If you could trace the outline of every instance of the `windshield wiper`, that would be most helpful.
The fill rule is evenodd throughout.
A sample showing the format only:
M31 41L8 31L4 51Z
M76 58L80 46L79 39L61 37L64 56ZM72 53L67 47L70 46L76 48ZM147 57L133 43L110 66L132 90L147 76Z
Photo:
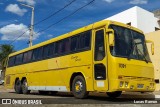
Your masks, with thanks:
M143 53L137 48L137 49L141 55L142 56L143 56L146 63L148 63L148 61ZM137 46L136 45L136 47L137 47Z
M130 46L131 51L129 55L128 56L128 60L130 60L131 56L133 53L135 49L135 45L136 47L135 43L133 46L133 50Z
M134 45L133 44L133 49L130 53L128 57L128 60L130 60L130 58L133 53L133 52L135 49L135 47L137 51L139 51L140 55L143 56L144 59L147 64L148 62L148 61L145 56L137 47L136 43L133 41ZM137 54L139 58L138 52L137 53Z
M135 42L134 41L133 37L132 39L132 43L134 44L133 47L133 51L130 46L131 51L132 50L128 56L128 60L130 60L131 55L132 55L136 47L136 51L138 51L139 51L139 52L141 55L141 57L142 55L146 63L148 63L148 61L145 56L138 48ZM138 58L139 56L138 52L137 52Z

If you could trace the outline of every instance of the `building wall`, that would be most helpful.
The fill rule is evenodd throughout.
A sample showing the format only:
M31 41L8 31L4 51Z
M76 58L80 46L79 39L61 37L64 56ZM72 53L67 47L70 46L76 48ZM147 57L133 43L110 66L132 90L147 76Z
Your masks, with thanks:
M146 39L149 40L155 41L154 42L154 46L155 44L154 49L155 47L154 51L155 51L154 55L151 54L151 45L149 44L147 44L148 49L150 56L151 59L154 65L155 77L155 79L159 79L160 82L160 30L158 31L157 31L145 34L146 35ZM155 86L157 86L156 90L160 90L160 83Z
M128 23L131 22L132 26L137 27L137 10L136 12L137 8L138 7L135 7L131 8L122 12L108 18L105 20L111 20L120 22L124 23Z
M155 27L159 28L159 25L157 21L158 21L158 18L154 17L154 14L150 12L139 7L137 7L137 28L141 29L144 33L147 33L155 31Z
M112 20L124 23L130 23L131 21L131 26L133 26L140 29L145 33L147 33L155 31L155 27L160 28L160 27L157 21L158 21L158 18L154 17L154 14L148 11L137 6L133 7L129 9L117 14L106 19L104 20Z

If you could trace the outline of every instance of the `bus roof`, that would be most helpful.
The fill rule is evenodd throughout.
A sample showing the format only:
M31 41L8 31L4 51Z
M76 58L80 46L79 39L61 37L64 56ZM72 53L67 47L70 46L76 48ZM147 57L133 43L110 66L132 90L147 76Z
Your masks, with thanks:
M127 25L123 23L118 22L110 20L101 20L103 21L96 22L87 26L85 26L83 27L70 32L56 37L51 39L35 45L31 47L26 48L19 51L13 53L9 55L9 57L25 52L26 52L33 49L49 44L55 41L56 41L72 36L85 31L93 29L100 27L102 27L106 25L112 24L121 26L134 30L138 32L143 33L142 31L134 27Z

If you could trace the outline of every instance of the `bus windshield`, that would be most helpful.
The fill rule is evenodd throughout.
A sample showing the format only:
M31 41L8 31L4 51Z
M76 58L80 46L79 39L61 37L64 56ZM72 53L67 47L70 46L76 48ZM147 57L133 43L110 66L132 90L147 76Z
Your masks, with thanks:
M145 41L145 39L144 35L140 33L133 30L127 28L114 25L110 25L110 28L114 30L115 40L115 45L114 47L110 47L111 54L114 56L119 57L124 57L130 59L142 60L147 62L151 62L148 52Z

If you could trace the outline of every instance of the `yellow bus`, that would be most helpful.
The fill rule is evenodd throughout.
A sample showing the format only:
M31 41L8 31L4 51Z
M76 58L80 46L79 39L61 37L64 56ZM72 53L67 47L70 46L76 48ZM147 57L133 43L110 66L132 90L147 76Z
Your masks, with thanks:
M21 94L21 93L26 94L32 90L36 90L41 93L46 92L50 92L54 93L59 92L72 92L76 98L86 98L89 92L105 92L110 97L116 97L120 96L122 92L128 91L135 92L152 92L155 90L154 73L154 69L147 50L146 43L151 41L146 41L143 32L131 26L121 23L113 21L108 20L104 20L81 28L71 32L49 40L31 47L16 52L9 55L8 62L6 69L5 82L5 86L8 88L14 88L16 93ZM152 53L153 51L153 43L152 45Z

